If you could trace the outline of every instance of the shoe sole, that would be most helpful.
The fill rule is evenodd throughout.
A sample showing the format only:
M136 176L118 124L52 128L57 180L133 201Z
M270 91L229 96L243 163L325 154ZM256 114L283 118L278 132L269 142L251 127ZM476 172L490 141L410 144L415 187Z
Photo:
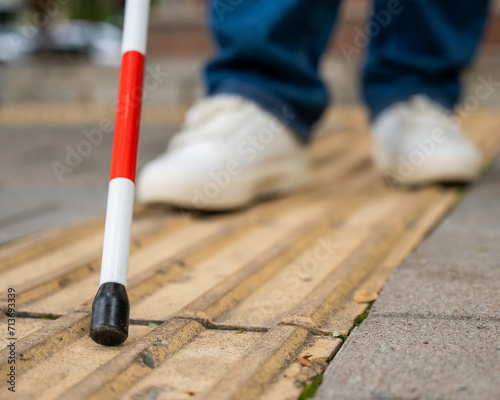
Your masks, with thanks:
M251 174L243 177L235 176L227 186L222 187L212 180L200 185L180 187L174 192L173 190L167 191L160 196L138 196L138 200L143 203L155 203L159 202L183 208L210 211L227 211L239 209L247 206L260 199L286 194L306 186L310 181L311 175L308 163L305 157L276 162L272 164L264 165L254 169Z
M410 187L427 185L437 183L468 183L472 182L478 178L481 170L480 166L475 164L467 166L463 165L459 167L454 166L449 168L444 168L441 166L438 168L427 168L416 171L407 177L402 177L398 174L390 170L383 171L382 174L390 186L391 185L405 187L405 186Z

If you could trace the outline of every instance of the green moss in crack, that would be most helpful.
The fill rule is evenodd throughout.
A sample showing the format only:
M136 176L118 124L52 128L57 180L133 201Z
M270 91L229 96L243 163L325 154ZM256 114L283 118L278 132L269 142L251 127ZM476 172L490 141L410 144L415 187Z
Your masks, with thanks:
M367 308L365 311L356 317L354 321L356 325L360 325L367 317L369 313L369 311Z
M332 334L333 337L343 339L341 340L346 340L347 338L347 336L346 336L341 333L337 331L334 331Z
M322 382L323 375L318 375L310 384L306 384L303 386L303 390L301 394L298 399L299 400L305 400L311 398L313 398Z

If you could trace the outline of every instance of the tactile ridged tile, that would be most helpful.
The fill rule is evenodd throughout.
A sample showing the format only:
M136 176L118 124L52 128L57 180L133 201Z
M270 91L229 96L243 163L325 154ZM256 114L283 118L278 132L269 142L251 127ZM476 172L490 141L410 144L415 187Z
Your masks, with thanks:
M354 291L361 289L378 292L391 272L419 242L424 235L457 200L459 192L454 188L433 187L412 191L392 191L375 172L369 159L369 137L363 113L357 107L328 114L323 128L311 148L315 176L309 187L292 195L260 203L242 212L221 214L199 214L161 207L140 207L136 209L133 227L128 290L132 308L130 337L124 345L110 349L94 344L88 336L90 305L98 286L104 220L99 219L68 230L54 230L0 249L0 299L5 309L8 287L16 287L17 327L18 397L29 399L104 399L118 398L192 399L273 399L297 397L303 384L321 372L343 341L330 335L334 330L346 334L353 325L353 319L368 306L354 301ZM500 120L493 112L480 111L463 122L489 158L498 149ZM0 350L0 374L6 373L8 348ZM297 363L297 357L306 357L307 362ZM0 390L6 390L5 383L0 382Z
M104 120L114 122L115 112L110 104L71 103L67 104L61 103L41 103L21 103L3 104L0 110L0 125L4 124L11 126L40 126L85 124L91 122L99 122ZM186 110L185 106L170 106L151 104L147 104L143 107L141 120L145 124L164 124L181 123Z

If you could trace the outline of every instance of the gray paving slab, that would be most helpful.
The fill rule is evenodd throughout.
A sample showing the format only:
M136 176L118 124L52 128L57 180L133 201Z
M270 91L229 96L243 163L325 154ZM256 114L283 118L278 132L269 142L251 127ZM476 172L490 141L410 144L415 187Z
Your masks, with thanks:
M490 252L491 263L478 264L441 261L437 262L423 258L419 260L414 258L411 263L407 263L397 271L372 308L372 312L385 316L410 315L416 317L430 317L479 320L495 319L500 320L500 270L499 266L500 254L500 246L496 246L496 256ZM477 255L483 257L483 252Z
M66 165L67 148L77 149L78 144L85 138L82 132L94 129L96 124L87 125L40 127L0 126L0 172L0 245L51 227L72 225L80 221L104 214L106 202L112 147L112 135L105 136L100 144L92 147L91 152L85 156L69 171L62 174L59 180L52 165L56 162ZM144 126L141 133L138 160L138 168L165 150L169 137L179 128L175 126Z
M392 318L372 315L358 328L354 331L328 368L315 400L414 400L419 399L438 400L491 400L500 398L500 322L490 321L480 323L454 319Z
M500 399L500 253L500 158L497 158L487 176L467 192L463 200L418 247L392 275L362 325L354 330L328 368L316 399L357 400L373 399L386 400L440 399L461 400Z
M487 174L479 182L469 189L464 191L464 196L458 207L451 211L450 216L440 223L439 227L439 231L446 232L450 231L465 232L465 233L480 230L486 233L500 233L500 210L498 198L500 191L500 156L493 160ZM473 189L473 196L468 196L467 193ZM420 246L427 246L430 244L425 242Z
M105 212L107 192L105 188L95 189L71 187L65 187L61 185L47 184L8 184L0 186L0 244L9 242L16 239L51 227L72 225L92 218Z
M487 268L495 266L498 262L498 254L500 254L500 233L493 229L482 229L478 227L473 228L462 224L462 229L440 229L432 234L432 240L426 240L418 247L417 251L408 258L403 265L409 269L411 264L419 264L432 262L450 265L468 265ZM419 268L415 265L415 269Z
M485 179L472 188L460 204L417 249L390 278L385 289L373 307L373 311L385 315L414 315L471 318L481 319L490 318L500 318L500 298L499 294L500 282L500 208L498 199L500 195L500 158L497 159Z
M489 177L496 180L482 182L478 186L474 187L474 197L466 196L458 208L452 212L453 218L446 219L440 227L444 231L453 231L466 232L470 230L481 230L486 232L490 231L500 233L500 227L498 223L500 219L500 207L498 207L498 194L500 190L500 169L497 164Z

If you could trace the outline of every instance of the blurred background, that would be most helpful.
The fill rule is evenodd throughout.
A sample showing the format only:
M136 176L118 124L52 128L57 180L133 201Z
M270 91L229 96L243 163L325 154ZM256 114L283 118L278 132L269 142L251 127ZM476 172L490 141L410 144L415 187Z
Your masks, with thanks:
M53 226L72 224L105 211L106 198L112 139L112 131L102 128L113 121L119 70L123 0L0 0L0 243L11 242L30 233ZM177 129L188 106L203 93L200 70L214 49L205 24L206 0L154 0L151 13L146 74L150 75L155 83L145 91L139 160L139 166L164 150L169 136ZM372 2L368 0L344 0L339 21L322 66L322 73L334 95L336 105L359 104L359 70L363 54L346 54L344 48L356 45L357 35L364 29ZM500 81L500 0L493 0L487 30L476 61L464 75L465 96L477 87L479 77L493 76L494 81ZM500 105L500 91L496 91L479 106L492 108Z

